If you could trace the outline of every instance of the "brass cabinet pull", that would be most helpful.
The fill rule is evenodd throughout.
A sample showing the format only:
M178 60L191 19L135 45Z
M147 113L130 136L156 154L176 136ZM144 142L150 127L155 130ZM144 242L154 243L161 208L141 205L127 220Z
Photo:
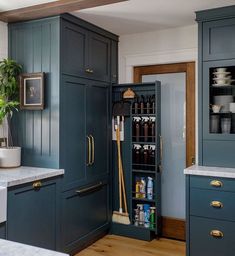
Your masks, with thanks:
M34 182L32 186L34 190L35 189L39 189L43 186L42 185L41 181L36 181L38 182Z
M88 159L87 166L91 165L91 140L90 136L86 136L88 140Z
M90 134L92 149L91 164L94 164L95 158L95 141L93 136L91 135Z
M221 181L217 180L212 180L210 183L211 186L216 187L222 187L223 185L223 183Z
M218 230L212 230L210 233L211 236L215 238L223 238L224 235L223 232L222 232Z
M91 186L90 187L79 190L76 191L77 194L82 194L90 192L99 188L103 186L103 184L104 183L100 182L98 184Z
M223 208L223 203L222 203L219 201L212 201L210 204L211 207L218 208Z
M86 73L93 74L95 72L91 69L87 68L85 71Z

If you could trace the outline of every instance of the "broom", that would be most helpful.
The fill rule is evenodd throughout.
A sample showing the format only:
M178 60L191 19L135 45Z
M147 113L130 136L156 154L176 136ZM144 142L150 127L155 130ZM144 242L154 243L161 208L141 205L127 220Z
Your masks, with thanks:
M127 211L127 207L126 194L125 187L123 170L121 154L120 135L120 126L119 128L120 123L119 116L117 118L117 125L116 134L117 140L118 160L118 167L119 187L119 211L115 211L113 212L112 221L115 222L129 225L130 223L129 215ZM122 197L123 195L124 203L124 211L123 213L122 202Z

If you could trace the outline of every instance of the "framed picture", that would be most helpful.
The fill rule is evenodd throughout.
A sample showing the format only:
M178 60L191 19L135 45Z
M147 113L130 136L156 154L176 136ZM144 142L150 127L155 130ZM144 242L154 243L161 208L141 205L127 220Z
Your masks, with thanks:
M21 109L34 110L40 110L44 109L44 73L28 73L26 74L22 74L20 77L20 107Z

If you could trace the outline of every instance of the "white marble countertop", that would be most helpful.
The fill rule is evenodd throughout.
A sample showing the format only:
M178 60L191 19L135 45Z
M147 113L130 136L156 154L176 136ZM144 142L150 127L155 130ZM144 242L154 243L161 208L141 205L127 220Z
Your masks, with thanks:
M53 251L40 248L26 245L6 240L0 239L0 256L37 256L68 256L68 254L61 253Z
M6 168L0 168L0 186L6 187L10 187L31 182L38 180L40 180L57 176L65 174L63 169L52 169L46 168L30 167L20 166L22 167L5 169Z
M235 168L216 167L210 167L204 166L194 165L190 167L185 169L184 170L184 174L189 175L190 175L209 176L214 177L235 178Z

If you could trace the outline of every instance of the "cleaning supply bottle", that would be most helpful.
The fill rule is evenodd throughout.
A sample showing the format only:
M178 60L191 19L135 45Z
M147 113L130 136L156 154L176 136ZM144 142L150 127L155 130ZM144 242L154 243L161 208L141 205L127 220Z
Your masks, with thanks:
M140 204L138 205L139 209L139 225L142 226L144 225L144 215L143 204Z
M140 190L141 198L146 198L146 182L144 177L141 177L140 182L141 183Z
M148 177L147 188L147 199L152 200L153 198L153 181L152 177Z

